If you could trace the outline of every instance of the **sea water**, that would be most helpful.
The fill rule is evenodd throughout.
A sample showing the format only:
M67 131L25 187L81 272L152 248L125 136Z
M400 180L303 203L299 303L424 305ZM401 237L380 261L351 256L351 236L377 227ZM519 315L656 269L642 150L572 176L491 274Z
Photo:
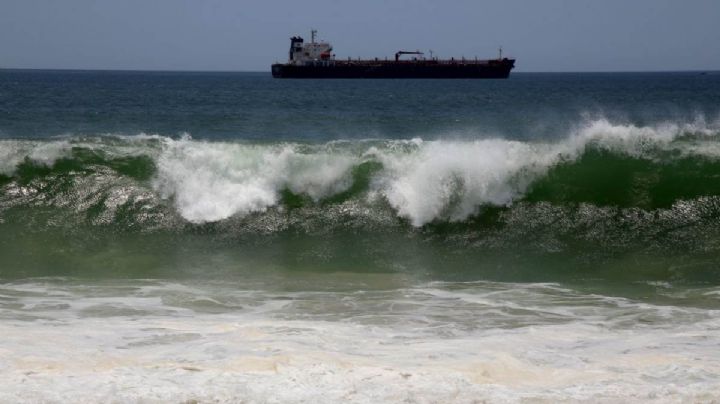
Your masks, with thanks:
M711 402L720 400L720 73L513 74L509 80L274 80L267 74L2 70L0 76L0 402L346 402Z

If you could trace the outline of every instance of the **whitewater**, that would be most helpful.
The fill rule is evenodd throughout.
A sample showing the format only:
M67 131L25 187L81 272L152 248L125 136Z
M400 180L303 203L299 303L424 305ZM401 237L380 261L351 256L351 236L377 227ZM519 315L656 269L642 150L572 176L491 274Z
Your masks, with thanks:
M347 295L331 291L272 293L237 289L223 285L195 285L147 281L97 285L17 283L0 288L2 299L24 306L22 319L3 316L3 364L4 386L0 393L1 401L140 401L144 402L195 401L235 402L238 397L250 402L369 402L386 401L441 402L591 400L595 402L662 402L711 401L717 398L720 359L716 331L720 323L720 312L634 303L625 299L579 294L552 284L434 283L408 288L377 290ZM719 289L695 291L718 299ZM476 320L467 319L467 312L474 312ZM38 341L28 345L28 334Z

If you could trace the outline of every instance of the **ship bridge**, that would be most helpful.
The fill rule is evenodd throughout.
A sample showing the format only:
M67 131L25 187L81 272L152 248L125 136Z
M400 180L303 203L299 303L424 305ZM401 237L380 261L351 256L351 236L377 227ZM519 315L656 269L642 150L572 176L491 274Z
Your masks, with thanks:
M322 41L318 42L315 39L317 32L316 30L311 30L311 43L304 43L304 39L298 35L291 38L291 46L289 54L289 63L296 65L304 65L310 62L314 63L318 61L324 61L331 60L334 55L331 54L332 50L330 43Z

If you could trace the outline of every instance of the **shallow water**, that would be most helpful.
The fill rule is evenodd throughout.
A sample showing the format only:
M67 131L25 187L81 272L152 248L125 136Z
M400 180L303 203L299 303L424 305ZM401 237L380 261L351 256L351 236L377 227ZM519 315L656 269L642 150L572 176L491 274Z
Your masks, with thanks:
M720 343L716 337L720 321L720 311L684 305L690 297L678 298L679 305L656 304L580 292L553 284L473 282L463 283L433 282L397 288L394 284L406 282L390 276L367 279L355 274L337 274L318 280L318 289L285 287L245 289L228 282L173 282L153 281L82 282L59 279L13 282L1 288L5 386L0 394L2 401L49 399L80 401L136 400L159 401L196 400L301 401L447 401L586 400L620 400L703 401L715 398L720 367ZM717 300L720 289L710 288L670 292Z

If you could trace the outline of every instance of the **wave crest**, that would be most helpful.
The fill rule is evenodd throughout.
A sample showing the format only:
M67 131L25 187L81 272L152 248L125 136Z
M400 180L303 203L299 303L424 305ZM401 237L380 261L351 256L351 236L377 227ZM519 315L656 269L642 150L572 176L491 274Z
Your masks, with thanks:
M192 222L216 221L235 215L243 215L254 212L261 212L278 203L281 191L287 189L294 193L307 195L316 201L346 190L351 186L350 169L357 164L358 158L350 155L332 154L324 152L302 153L299 145L288 144L267 146L221 143L197 142L187 139L176 141L168 140L166 148L157 160L157 176L153 183L155 188L165 197L173 196L181 216Z
M498 138L475 140L385 140L337 141L324 144L215 142L193 140L188 136L176 139L153 135L131 137L111 136L40 141L0 140L0 184L23 180L38 193L47 192L70 193L74 191L41 186L42 177L52 174L87 178L67 182L72 186L89 182L88 173L102 171L106 182L112 173L119 177L118 184L125 184L130 176L134 186L144 188L161 200L171 201L180 216L191 223L215 222L232 217L264 212L271 207L286 209L287 195L294 195L300 202L321 205L351 198L355 204L372 209L380 204L388 207L415 227L438 221L463 221L484 206L509 206L519 200L563 202L636 203L643 208L642 198L604 197L618 187L626 187L619 193L656 192L648 198L663 202L714 194L712 178L720 176L718 128L701 120L687 124L669 123L653 126L620 125L601 119L583 123L563 140L555 142L525 142ZM6 185L4 200L13 198ZM48 168L44 169L20 169L28 166ZM105 186L97 186L97 193L104 192ZM37 200L53 200L46 195Z

